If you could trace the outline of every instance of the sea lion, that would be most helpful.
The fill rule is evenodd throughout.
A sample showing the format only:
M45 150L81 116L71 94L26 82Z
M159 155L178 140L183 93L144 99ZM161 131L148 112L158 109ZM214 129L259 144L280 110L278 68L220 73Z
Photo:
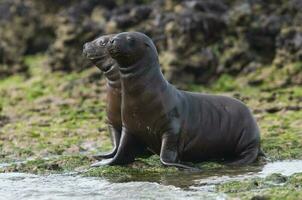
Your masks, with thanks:
M109 132L110 132L113 145L113 151L106 153L93 156L95 159L100 160L104 158L112 158L116 154L120 139L121 135L122 126L121 113L121 84L119 74L119 70L117 64L110 56L106 48L106 44L107 45L110 38L115 35L105 35L98 38L90 42L85 43L83 49L83 54L97 66L104 74L107 80L106 88L107 100L106 113L107 111L107 120Z
M144 34L137 32L126 32L115 35L111 40L107 48L112 58L118 63L122 88L122 133L119 147L116 154L113 158L104 160L93 166L126 164L132 162L137 154L144 145L160 156L160 160L163 165L190 169L192 168L183 162L200 162L214 159L229 161L231 165L245 165L254 162L260 152L260 132L257 124L248 107L240 101L230 97L189 92L179 90L166 81L160 69L157 50L151 39Z
M110 56L108 52L106 47L110 38L114 36L113 34L99 37L93 41L85 43L83 49L83 54L95 64L104 74L107 80L106 88L107 104L106 109L107 117L107 121L108 127L113 145L113 150L107 153L103 153L93 156L96 160L101 160L105 158L112 158L116 153L118 148L121 135L122 126L121 113L121 85L118 64ZM143 157L150 157L153 153L147 149L143 148L143 149L138 156Z

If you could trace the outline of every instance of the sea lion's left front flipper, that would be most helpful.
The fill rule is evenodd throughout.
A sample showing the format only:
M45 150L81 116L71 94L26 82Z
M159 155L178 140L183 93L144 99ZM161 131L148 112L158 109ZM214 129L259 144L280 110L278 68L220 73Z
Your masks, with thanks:
M168 132L169 133L166 133L162 136L162 140L160 156L160 160L163 165L168 166L173 166L178 168L187 169L193 171L201 171L200 169L181 163L178 158L178 138L179 136L177 134Z
M111 139L114 147L113 148L110 152L98 154L93 156L93 158L100 161L101 160L105 159L112 158L116 155L120 141L121 134L121 130L120 130L116 128L112 125L109 124L108 127L110 134L112 138Z
M118 148L117 152L114 157L110 159L106 159L96 163L92 164L91 167L97 167L105 165L121 165L130 163L134 161L136 156L142 152L144 152L145 148L133 135L134 134L129 133L123 128L119 147Z

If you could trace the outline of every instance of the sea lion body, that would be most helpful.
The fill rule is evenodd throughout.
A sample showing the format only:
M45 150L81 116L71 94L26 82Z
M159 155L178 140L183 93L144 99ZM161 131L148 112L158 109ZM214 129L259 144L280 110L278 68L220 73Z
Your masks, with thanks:
M178 152L178 159L182 161L197 162L213 159L235 160L244 151L252 147L254 159L251 160L252 163L257 156L260 142L259 130L255 120L250 111L242 102L233 98L223 96L195 93L178 90L172 85L163 79L163 76L151 71L151 73L145 73L142 79L136 79L133 91L139 92L136 95L123 87L122 96L124 105L122 109L123 122L125 128L135 135L145 144L156 153L160 154L162 143L161 141L164 134L172 130L173 133L178 135L177 140L174 144ZM130 86L132 81L126 81L122 76L122 82Z
M107 121L108 126L114 148L111 152L94 156L96 159L100 160L103 158L109 158L114 157L117 150L121 134L122 127L121 112L121 85L118 65L110 56L106 48L106 44L107 45L110 38L115 35L105 35L107 36L102 36L92 41L85 44L83 50L83 52L86 56L89 59L102 71L107 80L106 85L106 95L107 103L106 107Z
M184 161L199 161L213 159L222 159L233 160L240 157L241 153L250 148L254 148L254 152L253 156L257 157L260 143L259 129L249 109L241 102L235 99L223 96L210 95L194 93L182 92L183 98L181 109L183 124L181 128L182 131L179 145L181 149L180 159ZM253 158L249 163L254 161Z
M120 33L112 38L108 47L111 57L117 61L119 67L122 89L122 119L123 127L120 145L117 153L114 158L100 162L94 166L106 164L112 165L121 164L125 164L133 161L138 152L143 148L149 148L155 153L159 154L161 162L165 165L186 168L192 168L184 163L184 161L195 162L200 162L212 159L226 160L235 165L242 165L249 164L255 161L260 151L260 135L258 126L249 109L241 102L235 99L229 97L188 92L179 90L165 80L160 68L157 51L151 39L142 33L134 32L129 33Z

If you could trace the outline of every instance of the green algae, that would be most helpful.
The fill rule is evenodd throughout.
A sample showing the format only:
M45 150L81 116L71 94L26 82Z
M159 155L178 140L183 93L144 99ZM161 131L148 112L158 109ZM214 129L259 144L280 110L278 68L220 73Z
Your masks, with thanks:
M165 167L161 164L157 155L155 155L148 158L141 158L137 159L134 163L124 166L104 166L96 168L92 168L83 174L85 176L99 177L103 177L115 182L123 182L135 180L155 180L159 177L163 175L167 176L168 175L173 175L178 172L177 168L173 167Z
M30 77L15 75L0 81L0 115L8 117L9 121L0 126L0 162L7 163L20 160L25 160L30 157L30 161L1 168L0 172L13 171L35 173L58 173L82 170L84 176L92 176L103 177L116 182L136 180L156 181L162 179L163 176L183 176L178 169L162 166L157 155L149 158L139 158L132 164L124 166L106 166L98 168L89 168L90 163L96 162L90 156L96 153L112 149L106 124L104 89L104 81L97 69L91 69L78 73L73 72L69 73L50 72L43 68L45 59L43 55L27 57L26 62L29 66ZM247 104L255 115L261 130L262 148L269 160L302 159L302 111L301 106L302 86L287 86L282 76L283 83L281 88L277 78L287 73L276 72L275 66L270 66L245 76L235 78L229 75L224 75L211 85L205 86L191 84L186 86L187 90L217 94L222 94L240 99ZM301 194L301 173L286 178L276 175L274 177L249 179L245 181L230 182L217 186L217 191L227 193L232 196L244 199L257 198L256 193L260 198L281 199L294 199ZM195 164L206 173L217 171L229 171L229 168L222 164L210 162ZM297 63L289 66L295 72L301 70L301 65ZM262 79L257 86L249 83L251 79ZM57 158L44 159L53 156Z
M298 199L301 197L302 191L302 183L301 179L302 175L301 173L297 173L287 177L280 174L273 174L265 178L254 178L238 181L233 181L224 183L215 187L217 191L226 193L233 197L237 197L241 199L271 199L278 200L285 199L289 200Z
M90 165L91 160L89 157L82 155L68 155L64 156L63 156L51 158L34 158L36 159L20 162L15 162L10 165L7 167L0 169L0 172L14 172L33 173L38 174L59 173L64 173L73 171L82 170Z
M211 87L212 90L217 91L225 91L223 92L233 91L237 89L238 87L238 83L237 85L235 80L232 76L225 74L223 74Z
M71 151L81 151L81 144L96 141L91 151L103 151L111 148L106 125L105 103L100 92L95 93L102 88L89 79L91 74L99 72L90 69L80 73L51 73L41 67L45 61L43 55L26 57L26 63L30 66L31 78L23 77L19 75L13 76L0 81L1 104L1 114L9 116L14 120L0 129L3 138L9 138L4 142L0 141L2 151L6 154L23 158L35 155L59 155ZM293 104L299 105L302 90L299 86L274 90L272 99L272 92L245 85L240 78L236 78L224 74L218 81L208 87L197 85L189 86L190 90L233 96L242 100L256 112L256 116L260 125L262 134L262 147L269 157L275 160L280 159L301 158L301 128L300 124L302 116L301 110L285 110ZM273 106L280 107L280 112L270 113L265 112ZM300 65L295 63L294 67L300 69Z
M33 76L29 78L18 76L12 76L0 82L0 92L3 96L0 100L1 104L1 114L9 117L11 122L0 128L1 137L4 139L0 141L1 153L10 157L21 159L31 156L39 156L60 155L64 153L72 153L94 149L105 150L110 148L110 142L107 133L105 119L105 105L102 100L98 100L101 94L96 94L90 99L83 94L74 93L75 88L64 88L66 84L74 85L74 82L88 77L92 73L86 71L81 74L73 73L67 75L62 73L50 73L37 68L42 65L45 59L40 55L36 57L29 57L27 62L30 63L30 68ZM88 91L90 84L83 81L81 87Z

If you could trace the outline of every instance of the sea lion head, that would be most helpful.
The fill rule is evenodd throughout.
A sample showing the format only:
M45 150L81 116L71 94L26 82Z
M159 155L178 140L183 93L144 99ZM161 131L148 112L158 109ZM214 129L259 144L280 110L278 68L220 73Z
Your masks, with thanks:
M108 50L112 58L116 60L119 63L120 67L125 67L130 66L136 63L142 59L158 59L158 54L155 46L153 42L149 37L142 33L138 32L124 32L118 34L111 38L109 43L108 46Z
M85 43L83 47L83 54L90 60L100 69L103 71L108 71L114 63L113 59L110 56L106 48L110 40L114 35L104 35L106 36L101 36L90 42Z

